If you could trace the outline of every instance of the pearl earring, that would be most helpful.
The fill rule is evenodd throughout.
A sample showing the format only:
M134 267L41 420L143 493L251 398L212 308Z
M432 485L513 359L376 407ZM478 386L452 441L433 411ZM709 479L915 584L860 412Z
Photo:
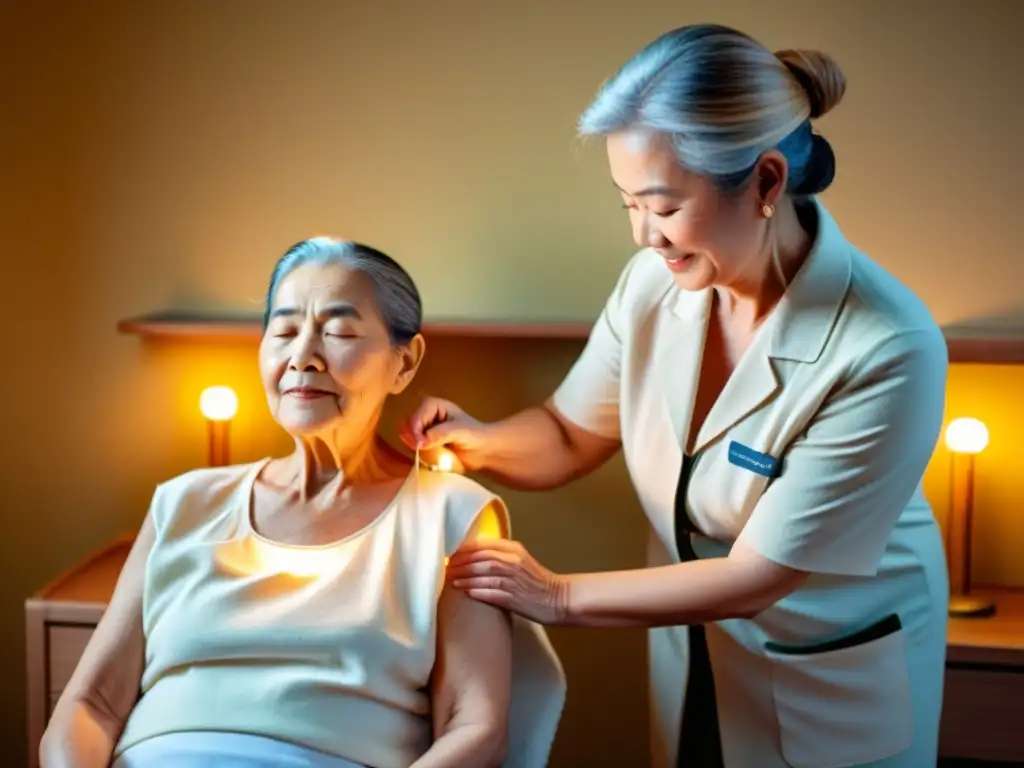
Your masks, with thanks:
M774 214L774 206L766 203L762 206L761 211L762 216L767 219L771 219Z

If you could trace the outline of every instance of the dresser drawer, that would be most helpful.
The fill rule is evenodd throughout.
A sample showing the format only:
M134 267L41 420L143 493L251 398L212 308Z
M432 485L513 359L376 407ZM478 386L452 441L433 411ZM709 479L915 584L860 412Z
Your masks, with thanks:
M947 757L969 757L975 759L1024 763L1024 738L1022 734L1021 704L1024 700L1024 667L1003 667L949 663L946 670L940 745L940 753Z
M47 634L48 648L48 694L60 694L69 680L95 628L90 626L49 625Z

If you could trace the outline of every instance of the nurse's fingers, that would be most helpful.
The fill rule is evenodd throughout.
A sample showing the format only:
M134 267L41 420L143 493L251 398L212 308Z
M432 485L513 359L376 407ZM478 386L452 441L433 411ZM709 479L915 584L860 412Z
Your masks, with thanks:
M494 540L466 545L451 556L449 560L449 567L489 560L500 561L506 563L516 563L521 561L521 557L518 551L498 547L499 541L503 544L504 540Z
M454 403L439 398L427 397L419 405L409 417L404 421L399 430L400 438L411 448L426 448L437 447L443 444L446 430L439 429L444 423L454 419L463 413Z
M449 565L446 577L454 582L460 579L499 575L504 576L514 576L515 564L503 562L496 560L484 560L484 561L468 563L453 566Z
M497 575L489 575L485 576L471 576L454 580L451 585L459 590L482 589L499 590L507 592L511 592L511 580L506 577Z
M513 554L524 554L525 550L521 543L516 540L496 537L492 538L481 538L465 543L456 551L455 555L483 550L488 550Z
M512 603L512 596L508 593L500 589L480 588L466 589L466 594L473 599L482 602L502 608L510 608Z

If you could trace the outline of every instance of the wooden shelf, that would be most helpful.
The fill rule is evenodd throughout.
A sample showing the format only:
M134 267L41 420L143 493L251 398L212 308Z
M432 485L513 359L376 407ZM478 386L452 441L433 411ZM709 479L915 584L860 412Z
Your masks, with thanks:
M1024 329L1017 330L1005 329L988 329L974 327L952 326L944 328L951 363L1024 364Z
M262 332L262 319L258 314L181 312L162 312L121 320L117 326L118 332L152 338L200 338L216 340L233 339L258 339ZM546 339L586 340L592 326L590 322L519 322L456 320L437 320L424 323L424 334L430 337L465 338ZM1024 331L994 330L963 326L955 326L945 329L951 363L1024 364Z
M150 337L174 338L181 337L200 337L216 339L233 338L259 338L262 330L262 318L258 315L205 313L195 312L159 312L125 319L118 322L117 329L119 333Z

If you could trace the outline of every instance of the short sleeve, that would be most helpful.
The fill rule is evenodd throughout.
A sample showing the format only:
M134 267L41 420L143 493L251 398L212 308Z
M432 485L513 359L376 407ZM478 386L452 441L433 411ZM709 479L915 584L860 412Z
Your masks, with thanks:
M445 510L444 550L447 557L453 554L466 540L468 535L475 529L482 535L505 538L510 535L510 520L509 511L503 499L469 478L453 474L438 473L434 490L442 496Z
M160 538L165 532L170 522L168 518L173 514L173 509L168 509L169 505L166 502L166 495L167 483L162 483L157 485L151 498L147 514L152 520L157 537Z
M897 520L918 488L937 441L943 419L948 361L947 349L940 331L935 328L890 336L863 358L847 382L827 400L802 436L784 454L780 472L755 507L738 539L770 560L802 571L857 576L875 575Z
M630 275L638 258L638 253L624 268L613 291L592 330L584 350L554 394L552 401L555 408L566 418L588 431L601 436L616 439L621 436L619 416L623 335L628 325L626 294Z

